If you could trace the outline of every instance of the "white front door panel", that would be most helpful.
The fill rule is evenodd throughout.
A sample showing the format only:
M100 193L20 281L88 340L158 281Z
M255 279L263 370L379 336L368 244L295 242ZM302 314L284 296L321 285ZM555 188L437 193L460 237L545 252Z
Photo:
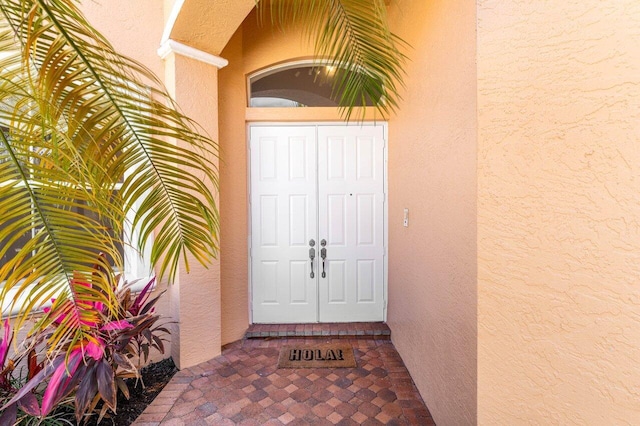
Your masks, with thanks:
M384 315L384 144L383 126L344 126L251 126L251 267L253 323L381 321ZM309 254L311 240L315 240L313 270ZM327 251L324 264L321 255L323 247Z
M383 320L384 294L384 143L381 127L365 126L337 127L337 126L318 128L319 226L319 239L325 239L327 252L325 278L321 275L319 281L319 318L321 322L378 321Z
M261 323L317 322L317 280L310 277L309 240L317 236L317 199L315 195L317 185L316 128L311 126L286 128L286 132L277 127L251 127L251 274L253 285L252 293L254 322Z

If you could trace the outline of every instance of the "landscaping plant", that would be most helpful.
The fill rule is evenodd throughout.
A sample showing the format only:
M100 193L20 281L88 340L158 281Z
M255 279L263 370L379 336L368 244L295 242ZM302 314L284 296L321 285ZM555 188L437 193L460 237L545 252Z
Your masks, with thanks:
M19 409L32 416L47 416L66 397L74 393L73 403L77 422L81 421L87 412L98 411L99 422L109 409L116 412L117 392L121 392L128 398L128 390L125 378L139 378L140 359L147 361L151 349L164 353L163 335L168 333L167 329L157 323L160 317L153 309L160 295L149 300L155 280L151 279L139 294L133 296L128 285L113 290L117 298L115 316L101 304L89 300L84 296L92 290L92 283L76 277L72 282L73 296L61 302L54 301L42 320L47 320L51 325L45 332L55 333L64 321L71 321L70 327L79 327L84 329L87 340L79 342L69 341L67 350L59 355L50 362L37 364L35 357L35 351L31 349L29 360L29 380L19 388L12 387L10 377L16 361L10 360L0 376L0 401L4 400L0 409L0 426L13 425L16 420ZM8 323L5 321L5 337L0 345L0 359L5 358L12 336ZM43 384L47 384L40 399L33 392L41 389Z

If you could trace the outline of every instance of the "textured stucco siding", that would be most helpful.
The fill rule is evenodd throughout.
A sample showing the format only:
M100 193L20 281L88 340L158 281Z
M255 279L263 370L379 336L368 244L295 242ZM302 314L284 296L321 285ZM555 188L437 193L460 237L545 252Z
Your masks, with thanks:
M171 33L171 38L177 41L185 43L194 48L217 55L221 52L247 15L256 5L256 0L187 0L183 4Z
M89 22L108 39L119 53L129 56L144 64L152 70L157 76L162 76L164 67L161 59L156 53L162 34L164 26L164 12L163 3L157 0L83 0L80 4L80 8Z
M482 0L478 2L478 115L479 119L478 260L478 423L488 425L549 424L623 425L640 423L640 2L629 0L608 2L592 0L546 2Z
M392 339L438 425L468 425L476 423L476 176L476 76L475 72L476 22L474 2L445 0L440 1L402 0L391 11L391 25L411 46L407 66L406 89L398 112L389 122L389 288L388 323L392 331ZM403 208L409 208L409 227L403 227Z
M206 265L202 265L189 255L188 264L182 262L170 294L172 299L173 315L177 320L176 326L179 330L179 342L174 342L172 349L173 358L179 368L186 368L208 360L220 354L221 350L221 309L220 264L219 258ZM178 55L170 55L165 61L165 76L170 92L183 112L200 125L205 133L215 140L218 140L218 69L211 65ZM211 155L207 159L217 167L218 159ZM209 190L217 197L217 190L208 182L203 182L209 185ZM178 146L184 146L182 141L177 141Z
M389 121L389 321L395 343L439 425L586 424L590 425L639 424L640 402L640 2L633 0L600 1L398 0L391 3L391 26L410 43L407 82L399 112ZM220 343L238 339L248 323L246 139L244 76L249 72L283 60L313 54L294 31L286 34L258 29L250 19L227 48L234 63L221 74L221 118L217 119L215 72L184 59L172 64L164 79L215 136L219 120L223 161L222 169L222 284L214 272L200 270L181 286L171 288L170 311L185 315L183 342L173 347L194 360L203 352L217 353ZM161 75L165 67L155 53L162 32L163 2L113 0L83 3L89 17L122 51L139 59ZM209 21L189 26L189 13L198 12L205 2L194 1L175 30L179 41L197 40L205 50L219 51L227 38L206 39ZM197 314L209 314L213 305L216 326L197 324ZM237 4L237 21L249 9L249 0ZM410 227L402 227L402 209L409 208ZM192 81L180 81L176 74L179 70ZM231 1L218 1L219 6L232 7ZM189 344L194 337L204 344Z
M248 163L244 113L247 103L245 73L242 48L243 42L242 26L231 39L221 54L229 61L229 65L221 70L219 75L220 141L222 161L220 165L221 265L221 297L222 345L243 338L249 324L248 221Z

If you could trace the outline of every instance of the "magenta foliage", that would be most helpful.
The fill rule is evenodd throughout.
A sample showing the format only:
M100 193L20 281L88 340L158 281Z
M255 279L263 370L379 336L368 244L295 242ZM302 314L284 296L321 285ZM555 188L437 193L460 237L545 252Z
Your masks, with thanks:
M30 357L29 362L34 371L29 374L30 379L20 390L14 390L12 398L0 408L0 426L4 426L5 417L9 421L18 407L28 414L46 416L66 397L75 392L76 419L80 422L86 411L93 408L100 399L104 402L99 419L110 409L115 412L118 388L127 394L123 377L136 377L139 369L130 361L136 357L148 358L150 348L164 352L163 340L157 333L169 333L164 327L153 327L160 316L152 312L159 297L149 300L155 279L150 280L136 297L132 297L127 286L116 292L117 309L108 310L100 303L91 302L82 298L91 284L73 279L72 299L55 301L52 307L46 311L51 327L58 327L63 321L68 321L83 332L81 341L69 340L66 355L60 355L44 368ZM44 382L48 383L40 407L32 392ZM5 352L9 339L5 337L0 344L0 361Z
M10 382L8 377L12 369L8 366L5 366L7 357L9 351L9 347L13 339L13 334L8 320L5 320L4 325L4 331L3 338L0 342L0 389L5 389L10 387Z
M47 415L55 405L61 399L66 395L65 391L69 388L71 383L73 382L74 376L83 359L82 352L78 350L74 350L70 355L66 363L60 363L53 373L49 380L49 383L43 396L41 411L43 415Z
M83 291L93 288L91 283L85 282L79 277L74 277L70 283L70 288L72 292L72 298L62 301L62 303L56 304L56 299L51 299L52 304L52 308L46 307L42 310L49 315L57 315L52 321L59 326L68 316L71 316L74 324L78 327L92 328L98 326L99 314L103 313L104 305L102 302L83 300Z
M4 323L4 331L3 338L0 342L0 367L4 368L4 364L5 364L8 353L8 349L10 345L13 338L13 334L11 331L11 327L7 318Z
M15 363L12 359L7 363L9 348L14 336L9 321L5 319L3 337L0 341L0 397L6 398L13 395L10 401L5 404L0 410L0 426L11 426L16 422L18 409L19 408L30 415L39 416L41 413L37 399L31 392L32 388L24 387L21 389L16 389L12 386L11 379L11 373L13 372ZM29 359L29 374L37 375L40 366Z
M7 357L9 351L9 347L13 339L13 334L8 320L5 320L4 325L4 332L2 340L0 340L0 394L5 394L9 393L13 390L11 384L10 375L13 370L13 364L6 365ZM0 419L4 417L3 414Z
M101 326L101 331L112 331L123 330L128 328L132 328L133 326L132 324L125 320L116 320L118 321L113 321L106 324L102 327Z
M152 289L155 282L155 277L149 281L143 289L138 295L129 309L129 311L133 316L137 316L140 312L141 308L146 304L149 297Z

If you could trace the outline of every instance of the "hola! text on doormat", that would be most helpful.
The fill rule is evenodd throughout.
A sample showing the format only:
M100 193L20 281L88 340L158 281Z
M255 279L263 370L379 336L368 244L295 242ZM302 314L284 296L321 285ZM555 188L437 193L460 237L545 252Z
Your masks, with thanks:
M310 345L291 345L282 347L280 351L278 363L278 368L353 368L357 367L352 347L348 344L341 343L335 344L330 344Z

